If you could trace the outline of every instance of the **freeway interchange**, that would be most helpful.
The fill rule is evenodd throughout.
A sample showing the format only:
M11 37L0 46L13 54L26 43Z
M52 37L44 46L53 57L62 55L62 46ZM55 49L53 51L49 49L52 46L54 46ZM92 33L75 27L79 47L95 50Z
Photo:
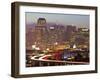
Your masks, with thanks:
M76 49L71 50L73 49L71 49L67 50L69 49L65 49L63 50L56 51L52 52L49 52L45 54L43 53L39 53L39 51L35 51L38 53L31 53L30 55L28 54L26 58L26 67L30 67L45 66L55 66L70 65L82 65L80 64L85 65L89 64L89 51L88 50Z

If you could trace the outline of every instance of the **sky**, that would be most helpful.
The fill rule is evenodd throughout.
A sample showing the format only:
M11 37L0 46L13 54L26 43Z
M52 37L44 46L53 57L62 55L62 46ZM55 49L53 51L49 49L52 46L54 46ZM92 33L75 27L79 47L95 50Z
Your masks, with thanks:
M52 13L40 13L30 12L26 12L25 15L27 25L28 24L33 23L37 23L38 18L45 18L47 23L53 23L65 25L74 25L78 27L82 27L89 28L89 20L90 22L89 18L90 16L89 15L85 15L73 14L66 14Z

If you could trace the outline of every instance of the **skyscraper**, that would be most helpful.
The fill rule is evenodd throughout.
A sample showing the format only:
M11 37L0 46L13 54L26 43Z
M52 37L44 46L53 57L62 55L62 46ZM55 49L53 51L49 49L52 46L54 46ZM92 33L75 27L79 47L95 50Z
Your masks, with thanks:
M47 30L46 25L46 19L44 18L39 18L35 27L35 38L34 36L35 40L35 44L41 48L42 49L46 48L46 45L45 45L47 41L46 38L47 36L46 35L47 31L46 33Z

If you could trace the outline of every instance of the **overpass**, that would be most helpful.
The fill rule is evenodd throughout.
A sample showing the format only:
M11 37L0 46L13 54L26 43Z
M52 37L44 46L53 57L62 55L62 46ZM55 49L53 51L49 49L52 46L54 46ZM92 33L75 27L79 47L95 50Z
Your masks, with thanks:
M86 65L90 63L88 62L83 62L71 61L67 61L53 60L46 60L40 59L42 60L37 59L33 59L35 60L32 60L30 65L27 65L27 67L37 67L41 66L39 67L46 66L57 66L70 65Z

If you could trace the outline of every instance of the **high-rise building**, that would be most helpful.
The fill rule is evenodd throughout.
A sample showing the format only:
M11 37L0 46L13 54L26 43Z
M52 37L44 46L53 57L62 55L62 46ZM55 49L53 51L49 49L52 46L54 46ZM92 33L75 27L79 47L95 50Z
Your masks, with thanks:
M76 30L76 26L71 25L67 25L66 28L64 36L65 36L64 39L65 37L65 41L71 41L73 38L75 34Z
M75 43L76 41L77 45L85 45L88 49L89 47L89 29L87 28L78 28L78 30L76 36Z
M37 26L40 27L41 26L42 27L46 26L46 19L44 18L39 18L37 22Z
M46 32L47 33L46 23L46 19L44 18L39 18L35 27L35 38L34 36L35 40L35 44L41 48L42 49L46 47L47 38L46 40L47 37L46 34L47 36Z

